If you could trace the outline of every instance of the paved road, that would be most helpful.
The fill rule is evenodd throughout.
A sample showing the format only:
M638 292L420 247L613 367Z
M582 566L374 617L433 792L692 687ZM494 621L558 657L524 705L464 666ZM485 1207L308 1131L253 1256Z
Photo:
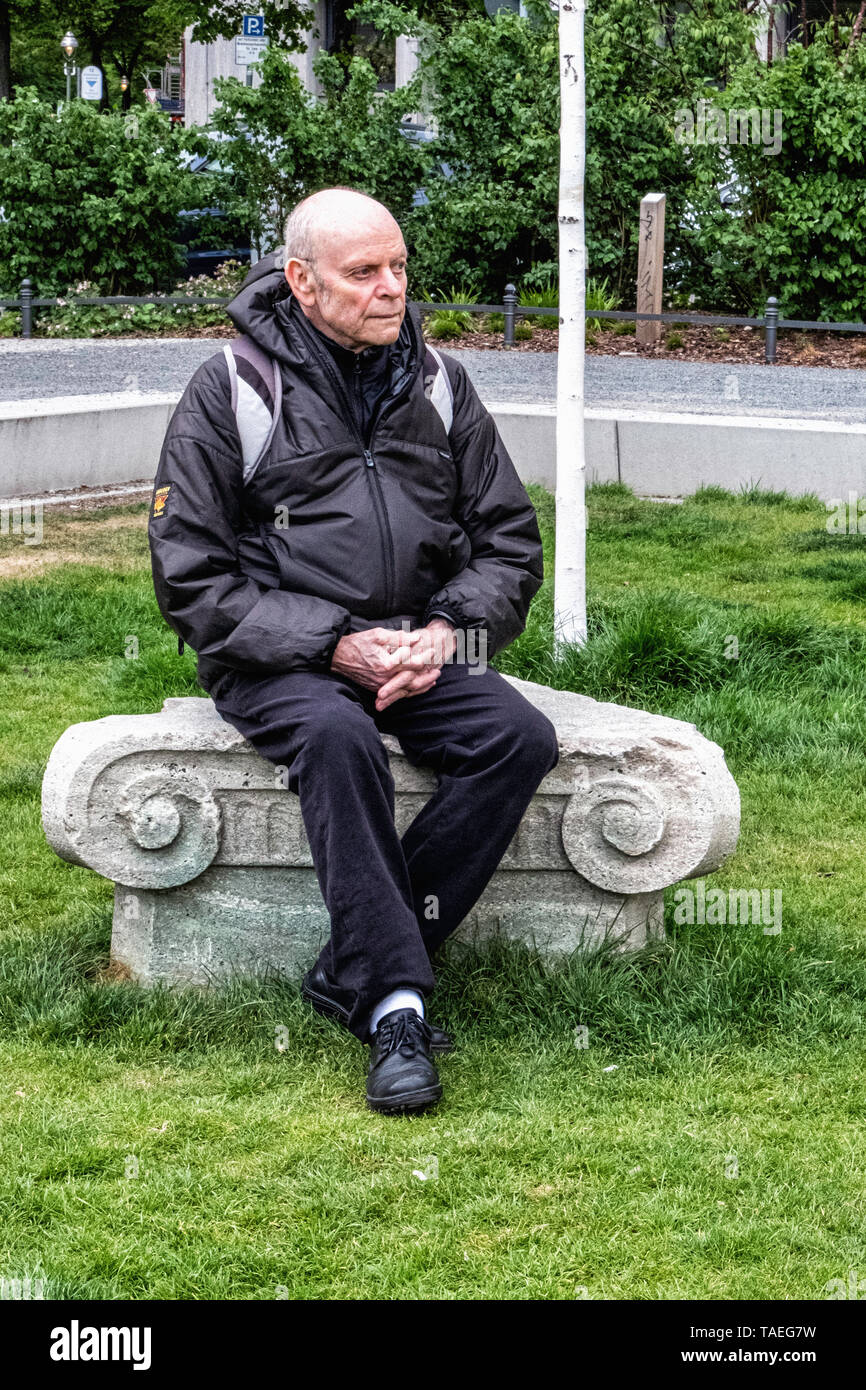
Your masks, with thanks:
M587 357L587 402L594 406L651 407L680 412L812 417L866 423L866 370L698 364L663 361L652 362L626 357ZM220 340L117 340L58 342L0 340L0 401L124 391L161 392L180 390L200 363L222 348ZM465 363L484 401L551 403L556 396L556 354L495 351L454 350Z

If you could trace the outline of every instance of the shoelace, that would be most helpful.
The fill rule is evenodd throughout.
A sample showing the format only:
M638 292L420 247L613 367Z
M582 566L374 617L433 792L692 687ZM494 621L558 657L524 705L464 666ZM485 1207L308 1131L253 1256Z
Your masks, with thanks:
M414 1053L419 1043L419 1035L429 1045L432 1035L429 1025L420 1015L408 1010L392 1020L387 1018L379 1024L375 1036L379 1052L383 1056L405 1047Z

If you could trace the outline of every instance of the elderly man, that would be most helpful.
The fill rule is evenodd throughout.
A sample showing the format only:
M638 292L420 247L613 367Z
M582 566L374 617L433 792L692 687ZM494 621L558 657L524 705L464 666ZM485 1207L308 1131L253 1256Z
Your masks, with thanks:
M467 915L487 885L539 783L558 761L554 726L477 655L493 656L523 630L530 601L542 581L542 547L533 508L496 431L459 361L425 348L417 309L406 304L406 250L399 226L384 205L352 189L326 189L300 202L287 220L284 248L255 265L228 311L249 351L212 356L193 376L171 420L160 460L149 530L156 595L164 618L198 654L198 678L223 717L284 774L300 807L331 928L330 938L302 984L305 998L370 1045L366 1102L383 1114L421 1110L443 1094L432 1054L450 1050L451 1039L424 1016L435 981L430 956ZM438 788L401 838L394 825L394 785L380 731L395 734L409 762L433 768ZM268 442L260 459L251 456L239 425L239 399L253 402Z

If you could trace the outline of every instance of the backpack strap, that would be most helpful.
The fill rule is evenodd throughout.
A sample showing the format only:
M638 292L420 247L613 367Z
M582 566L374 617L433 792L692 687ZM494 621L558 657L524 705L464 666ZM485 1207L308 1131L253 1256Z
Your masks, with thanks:
M453 387L444 362L440 355L428 342L425 346L424 372L425 394L431 402L442 420L446 433L450 432L453 419Z
M228 368L231 388L231 407L235 418L243 454L243 478L245 484L249 481L270 446L280 414L282 395L282 382L277 363L246 335L241 335L223 348Z

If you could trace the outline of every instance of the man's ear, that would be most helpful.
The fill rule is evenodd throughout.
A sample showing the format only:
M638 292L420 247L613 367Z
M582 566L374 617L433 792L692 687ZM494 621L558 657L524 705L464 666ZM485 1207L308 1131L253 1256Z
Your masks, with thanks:
M314 281L308 263L292 257L287 263L284 269L284 273L293 295L299 300L302 305L312 306L316 300Z

